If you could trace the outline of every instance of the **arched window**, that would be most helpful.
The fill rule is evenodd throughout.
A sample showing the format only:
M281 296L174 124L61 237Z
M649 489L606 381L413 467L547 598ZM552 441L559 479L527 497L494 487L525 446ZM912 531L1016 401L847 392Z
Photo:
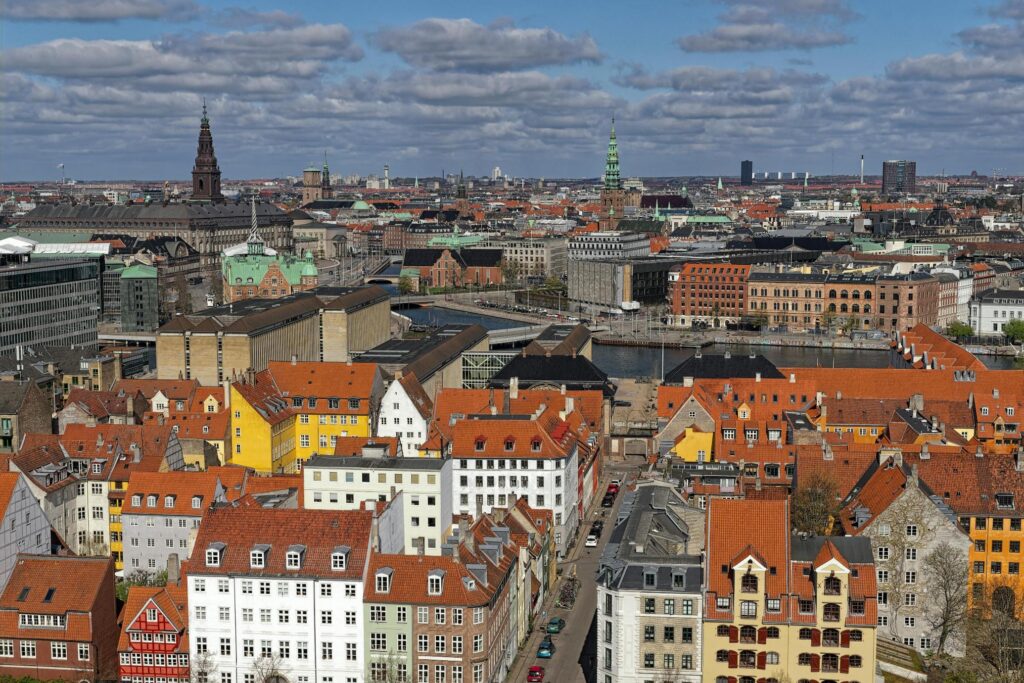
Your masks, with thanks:
M840 606L835 603L827 603L824 605L823 616L825 621L839 621L840 615Z
M835 577L826 577L824 580L824 593L827 595L840 595L841 591L841 580Z
M822 671L833 672L839 670L839 655L830 653L822 655Z
M869 304L865 304L863 308L863 312L867 314L871 312L871 305Z
M847 299L849 298L849 294L847 290L844 289L840 291L840 298L843 299Z
M828 294L828 298L833 299L837 298L836 297L836 290L832 289L830 289Z
M717 635L721 637L728 637L729 633L729 626L723 624L717 627Z
M775 639L779 638L780 634L778 627L771 626L767 628L766 633L766 637L769 639Z
M845 304L841 304L840 309L841 312L844 313L848 312L848 305L844 303Z
M864 299L868 300L872 299L872 294L870 290L868 290L864 292Z
M824 629L822 632L822 643L824 646L833 647L839 646L839 633L837 629Z
M755 679L753 677L745 676L744 677L740 677L739 682L740 683L755 683Z
M855 641L858 642L862 641L863 636L862 631L858 629L853 630L849 631L849 636L851 641Z
M742 592L753 593L758 591L758 577L750 572L741 576L741 588Z
M859 313L860 311L860 305L858 304L853 304L851 308L852 312L855 313Z
M716 662L727 662L729 658L729 651L723 649L716 652Z
M853 290L852 294L852 298L856 300L858 300L861 298L861 294L859 290Z
M802 666L809 666L811 662L811 655L808 653L800 653L798 656L798 664Z
M716 677L716 683L728 683L728 677L723 676L720 676Z
M756 629L752 626L741 626L740 633L740 642L747 643L756 643Z
M766 652L766 664L771 665L775 665L779 664L780 660L779 654L776 652Z
M745 668L754 668L756 665L756 655L754 651L746 650L742 650L739 654L739 666Z

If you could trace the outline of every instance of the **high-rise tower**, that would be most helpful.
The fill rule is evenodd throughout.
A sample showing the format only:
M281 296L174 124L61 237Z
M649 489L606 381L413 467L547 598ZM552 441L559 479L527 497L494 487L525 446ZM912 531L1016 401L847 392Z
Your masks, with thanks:
M604 176L604 188L607 190L622 190L619 166L619 159L616 136L613 117L611 128L606 157L606 164Z
M214 151L206 104L204 100L200 131L198 141L197 153L192 173L193 181L192 200L219 202L223 201L221 190L221 174Z

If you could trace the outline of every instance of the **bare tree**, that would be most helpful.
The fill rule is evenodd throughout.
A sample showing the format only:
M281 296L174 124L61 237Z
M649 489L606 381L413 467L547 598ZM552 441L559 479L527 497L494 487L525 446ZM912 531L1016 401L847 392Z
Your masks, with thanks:
M253 661L251 668L254 675L255 683L284 683L286 671L283 665L283 661L280 656L271 654L270 655L264 654Z
M926 619L937 639L935 652L944 653L949 642L962 643L964 639L967 620L967 607L968 559L965 552L947 542L941 542L924 560L924 569L930 609L926 612Z
M370 663L370 683L408 683L408 666L406 658L391 650L386 654L372 655Z
M792 519L792 523L797 531L816 534L825 534L837 511L838 503L838 487L834 480L822 474L814 473L808 477L807 482L801 482L798 490L794 496Z
M209 683L218 667L215 659L212 653L207 650L196 654L191 660L190 665L190 679L191 683Z
M1024 626L1019 617L1020 611L1016 604L1013 581L1007 577L991 577L975 595L967 624L968 646L968 656L957 663L962 670L961 677L972 676L976 680L1003 683L1020 683L1024 678Z

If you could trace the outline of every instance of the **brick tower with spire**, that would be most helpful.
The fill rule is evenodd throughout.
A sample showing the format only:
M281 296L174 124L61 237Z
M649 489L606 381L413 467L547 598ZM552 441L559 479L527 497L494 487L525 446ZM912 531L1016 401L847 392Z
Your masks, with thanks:
M620 178L619 159L614 119L613 117L606 157L606 162L601 193L601 205L602 209L599 224L601 230L614 230L623 213L625 202L625 195Z
M221 174L214 151L212 135L207 114L207 107L204 99L198 144L194 167L192 172L193 184L192 199L200 201L220 202L224 200L221 190Z

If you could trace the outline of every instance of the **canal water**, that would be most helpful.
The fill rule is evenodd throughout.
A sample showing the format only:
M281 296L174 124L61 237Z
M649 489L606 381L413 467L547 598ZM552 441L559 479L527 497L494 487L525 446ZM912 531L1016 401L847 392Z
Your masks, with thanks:
M782 347L715 344L702 350L705 354L721 354L728 352L734 355L761 354L779 367L826 367L883 368L889 365L888 351L841 349L823 349L812 347ZM665 373L695 353L689 349L614 346L593 344L593 362L611 377L645 377L661 379L663 368ZM524 326L522 322L432 307L407 309L399 312L417 324L437 326L448 324L479 324L488 329L501 329ZM1002 356L978 356L991 369L1010 369L1014 367L1013 358Z

